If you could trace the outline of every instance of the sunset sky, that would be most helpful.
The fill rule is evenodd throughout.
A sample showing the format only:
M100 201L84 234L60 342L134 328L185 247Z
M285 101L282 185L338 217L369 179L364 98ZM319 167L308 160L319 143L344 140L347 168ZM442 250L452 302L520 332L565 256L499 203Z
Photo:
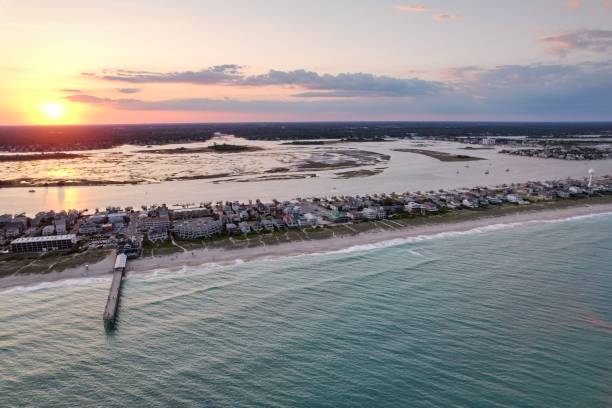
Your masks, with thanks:
M242 121L373 120L612 120L612 0L463 0L416 1L356 0L299 1L287 0L164 1L0 0L0 124L135 123Z

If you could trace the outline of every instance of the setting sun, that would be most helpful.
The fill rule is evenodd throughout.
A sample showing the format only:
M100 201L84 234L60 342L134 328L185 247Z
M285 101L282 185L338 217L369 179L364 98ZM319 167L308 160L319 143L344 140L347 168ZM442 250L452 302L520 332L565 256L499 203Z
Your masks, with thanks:
M66 113L66 109L64 105L54 102L49 102L43 104L41 108L43 114L46 119L53 120L59 120L63 119Z

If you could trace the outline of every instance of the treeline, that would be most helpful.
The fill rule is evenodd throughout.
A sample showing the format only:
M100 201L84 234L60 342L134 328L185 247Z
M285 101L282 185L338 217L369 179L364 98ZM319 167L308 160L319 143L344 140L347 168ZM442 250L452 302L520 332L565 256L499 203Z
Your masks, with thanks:
M215 131L212 127L199 125L172 125L128 125L122 126L112 125L86 126L82 125L62 126L34 126L0 127L0 151L53 151L76 150L103 149L125 144L152 145L210 140Z
M389 137L395 137L402 138L416 136L437 138L442 137L449 138L467 136L518 136L541 137L565 137L577 135L600 134L612 136L612 123L507 123L467 122L357 122L353 123L339 122L337 123L312 123L230 124L216 125L217 131L256 140L330 139L369 139Z
M530 123L446 122L323 122L319 123L252 123L230 124L183 124L82 126L52 126L0 127L0 151L47 151L101 149L123 144L156 145L209 140L217 132L234 135L254 140L341 139L353 140L382 138L386 137L401 138L416 136L450 138L465 136L481 137L490 136L568 137L578 135L597 135L612 136L612 123Z

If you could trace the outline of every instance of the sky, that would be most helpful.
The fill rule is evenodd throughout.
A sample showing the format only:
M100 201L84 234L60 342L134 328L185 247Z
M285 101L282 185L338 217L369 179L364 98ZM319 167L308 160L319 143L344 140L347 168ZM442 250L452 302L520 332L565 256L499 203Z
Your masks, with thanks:
M426 0L406 1L368 0L172 0L116 0L94 1L70 0L0 0L0 125L272 121L401 120L556 121L612 121L612 0Z

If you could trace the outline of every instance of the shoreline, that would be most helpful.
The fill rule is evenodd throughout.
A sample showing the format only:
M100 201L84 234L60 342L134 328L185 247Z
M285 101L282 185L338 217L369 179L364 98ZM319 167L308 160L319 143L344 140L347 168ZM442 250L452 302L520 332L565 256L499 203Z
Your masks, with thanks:
M339 237L298 240L270 245L260 245L231 249L220 247L188 250L184 252L138 259L129 261L126 275L144 273L159 269L175 271L188 267L195 267L208 264L230 265L240 261L244 262L312 254L323 254L355 248L359 250L367 250L366 246L388 242L390 246L403 242L389 242L419 237L429 237L445 233L460 233L494 225L505 224L509 229L529 223L537 224L552 221L561 221L576 217L612 213L612 202L591 204L587 201L577 201L569 205L558 207L529 209L500 215L483 213L481 217L473 216L451 220L440 218L435 221L383 230L370 230L351 235L343 235ZM86 271L83 266L70 268L57 272L10 275L0 278L0 290L4 291L13 288L30 286L66 280L88 278L111 278L115 252L111 251L103 260L90 265Z

